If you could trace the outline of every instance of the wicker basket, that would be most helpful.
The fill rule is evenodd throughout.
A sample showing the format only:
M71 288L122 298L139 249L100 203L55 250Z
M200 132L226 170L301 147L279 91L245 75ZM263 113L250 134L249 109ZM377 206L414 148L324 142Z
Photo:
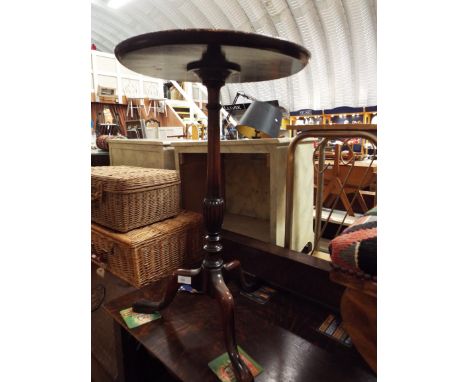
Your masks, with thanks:
M125 233L117 233L92 223L91 231L92 251L97 258L110 272L138 288L160 279L170 274L176 269L183 266L192 265L196 261L201 259L203 231L202 215L194 212L184 211L176 217Z
M180 179L177 172L172 170L145 168L124 166L98 166L91 169L91 181L92 221L104 226L120 232L127 232L133 229L148 225L176 215L180 212Z
M126 140L127 138L121 135L115 135L117 136L112 135L100 134L96 139L96 146L102 150L107 151L109 151L109 141L114 139L117 140Z

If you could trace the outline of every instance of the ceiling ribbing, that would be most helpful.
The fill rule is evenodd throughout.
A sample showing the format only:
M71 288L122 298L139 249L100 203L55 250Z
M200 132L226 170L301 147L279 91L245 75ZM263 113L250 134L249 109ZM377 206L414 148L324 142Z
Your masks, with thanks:
M284 38L304 46L311 52L311 63L302 71L289 78L262 83L240 84L230 84L222 90L222 103L230 104L238 90L261 100L279 99L280 105L291 111L305 108L322 109L343 106L368 106L377 104L376 81L376 0L134 0L116 10L109 8L106 0L92 0L92 41L99 50L111 52L120 41L138 34L162 30L182 28L207 28L240 30Z

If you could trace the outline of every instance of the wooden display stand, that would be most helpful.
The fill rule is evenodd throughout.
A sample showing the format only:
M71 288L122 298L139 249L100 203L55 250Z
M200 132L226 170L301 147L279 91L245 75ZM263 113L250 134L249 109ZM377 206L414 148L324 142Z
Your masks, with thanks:
M266 305L258 304L242 296L232 282L231 286L236 302L236 333L242 340L241 347L265 369L254 380L258 382L376 382L376 378L353 348L347 348L317 333L316 327L330 313L307 300L279 290ZM220 382L208 366L209 362L226 351L219 340L223 334L223 329L215 312L212 300L204 295L193 296L187 293L179 293L176 299L164 312L163 318L130 330L123 320L120 311L129 307L135 301L142 298L157 299L164 283L159 281L152 285L116 298L106 304L105 308L115 327L115 338L119 381L150 381ZM296 275L291 272L288 277L292 278ZM167 373L171 377L164 378Z

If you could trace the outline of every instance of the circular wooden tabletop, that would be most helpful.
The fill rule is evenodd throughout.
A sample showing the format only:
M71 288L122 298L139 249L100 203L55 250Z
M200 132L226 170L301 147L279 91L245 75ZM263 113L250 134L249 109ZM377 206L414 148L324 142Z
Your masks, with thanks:
M187 63L200 60L208 45L220 46L228 61L238 64L241 68L240 73L234 73L226 79L226 83L254 82L277 79L289 76L298 72L306 66L310 57L309 51L300 45L282 39L249 33L225 30L195 29L186 29L155 32L133 37L123 41L116 46L115 54L120 63L132 71L152 77L181 81L199 82L201 80L192 72L187 70Z

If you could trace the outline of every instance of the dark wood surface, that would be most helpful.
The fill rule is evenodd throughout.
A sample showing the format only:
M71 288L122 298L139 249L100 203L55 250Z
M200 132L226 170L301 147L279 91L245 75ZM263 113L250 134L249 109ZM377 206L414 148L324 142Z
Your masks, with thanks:
M291 291L309 300L317 302L335 312L339 312L340 302L345 287L329 280L329 274L332 269L329 262L321 259L310 256L269 243L228 231L223 231L223 256L226 261L240 260L244 270L269 283L277 285L283 289Z
M109 166L110 164L110 157L109 152L101 151L97 151L91 152L91 166Z
M266 369L255 381L315 381L320 382L375 381L376 377L352 347L348 348L322 335L315 330L330 312L325 309L287 292L279 292L265 305L260 305L239 294L234 284L229 284L236 301L236 329L238 344ZM154 357L167 368L170 374L183 381L200 382L216 381L217 379L208 366L209 362L226 351L223 339L222 326L219 317L219 309L215 300L205 295L196 295L185 293L179 293L171 305L163 311L163 318L134 329L127 329L119 313L123 309L127 308L139 298L157 299L163 290L164 280L153 285L131 293L110 302L105 307L114 320ZM132 358L127 349L123 353Z
M225 83L235 83L271 80L289 76L296 73L306 66L310 55L307 49L289 41L256 34L225 30L187 29L185 30L172 30L149 33L130 38L118 44L115 49L115 54L120 63L135 72L154 77L182 81L200 82L199 78L192 72L187 71L187 64L200 59L208 44L221 46L227 60L241 66L240 72L226 79Z

